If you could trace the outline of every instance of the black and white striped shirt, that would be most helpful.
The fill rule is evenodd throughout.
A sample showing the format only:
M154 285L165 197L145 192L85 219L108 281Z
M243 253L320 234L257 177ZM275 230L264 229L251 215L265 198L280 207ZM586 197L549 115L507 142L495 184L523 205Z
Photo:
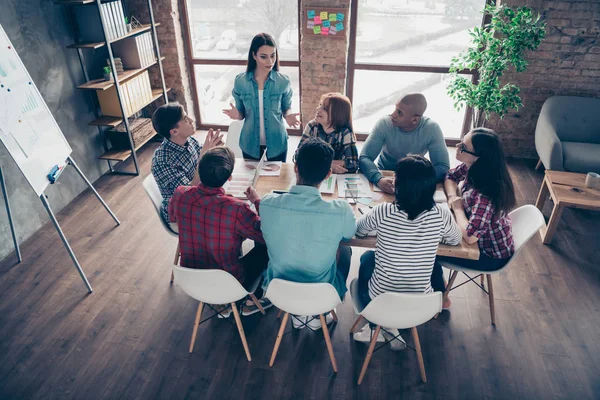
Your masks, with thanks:
M369 294L372 299L385 292L411 292L428 293L432 291L430 279L439 242L457 246L461 240L461 232L459 227L453 219L448 207L436 204L432 209L422 213L412 221L408 219L407 213L399 210L395 204L387 203L378 205L360 219L357 223L357 236L363 236L373 231L377 231L377 236L375 256L375 269L369 283Z

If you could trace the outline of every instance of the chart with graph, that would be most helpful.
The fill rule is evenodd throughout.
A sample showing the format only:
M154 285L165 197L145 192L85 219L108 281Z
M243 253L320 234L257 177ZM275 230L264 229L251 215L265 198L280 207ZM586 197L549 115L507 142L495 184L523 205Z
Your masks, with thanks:
M0 26L0 140L5 146L36 192L40 194L48 184L46 176L54 165L64 165L66 158L71 154L71 149L47 105L1 25Z

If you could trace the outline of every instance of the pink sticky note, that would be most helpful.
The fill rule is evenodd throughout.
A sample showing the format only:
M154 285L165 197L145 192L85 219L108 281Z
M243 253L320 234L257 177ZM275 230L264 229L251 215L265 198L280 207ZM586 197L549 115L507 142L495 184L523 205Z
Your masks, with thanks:
M321 20L320 16L315 16L314 20L314 24L316 25L321 24Z
M327 27L323 28L322 27L321 34L324 35L328 35L329 33L329 28L325 28Z

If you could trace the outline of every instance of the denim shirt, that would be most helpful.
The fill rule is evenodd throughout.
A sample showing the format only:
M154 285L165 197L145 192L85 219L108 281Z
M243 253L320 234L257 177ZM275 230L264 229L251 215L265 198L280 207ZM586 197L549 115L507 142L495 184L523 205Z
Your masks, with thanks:
M355 217L349 204L343 200L324 201L316 187L296 185L292 187L288 194L267 194L260 202L261 229L267 246L269 257L268 267L264 274L263 288L267 288L270 281L276 278L297 282L311 283L324 282L332 284L342 298L346 290L346 284L337 273L336 258L337 250L341 240L352 238L356 230Z
M283 116L291 107L291 100L293 92L288 77L272 69L264 84L263 100L264 114L264 122L267 152L267 157L272 158L278 156L287 150L287 143L288 137ZM239 146L244 152L255 158L260 158L260 142L258 85L254 77L254 72L246 72L236 76L232 92L237 110L243 115L245 120L240 136Z

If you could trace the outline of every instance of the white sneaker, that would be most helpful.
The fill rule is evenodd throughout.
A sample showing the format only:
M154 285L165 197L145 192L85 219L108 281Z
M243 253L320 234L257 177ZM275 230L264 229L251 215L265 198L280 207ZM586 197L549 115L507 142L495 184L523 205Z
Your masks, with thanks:
M375 333L370 329L370 324L366 324L361 330L354 333L353 334L353 338L357 341L366 343L370 343L371 341L372 336L371 335ZM385 338L383 336L381 330L377 338L377 342L385 342Z
M307 316L295 316L291 315L293 328L298 329L303 329L305 326L307 320Z
M317 330L322 329L321 320L320 322L320 317L316 316L317 317L313 319L308 322L308 326L313 330ZM329 325L334 321L333 315L331 313L327 313L325 316L326 324Z
M407 347L406 343L403 338L399 335L398 329L390 328L389 330L387 327L385 332L382 327L383 336L388 342L391 341L390 346L392 351L401 351L406 349Z
M292 324L294 328L298 329L302 329L307 325L313 330L317 330L322 328L319 316L314 317L312 316L292 316ZM325 317L327 325L331 324L334 319L332 314L328 313Z

